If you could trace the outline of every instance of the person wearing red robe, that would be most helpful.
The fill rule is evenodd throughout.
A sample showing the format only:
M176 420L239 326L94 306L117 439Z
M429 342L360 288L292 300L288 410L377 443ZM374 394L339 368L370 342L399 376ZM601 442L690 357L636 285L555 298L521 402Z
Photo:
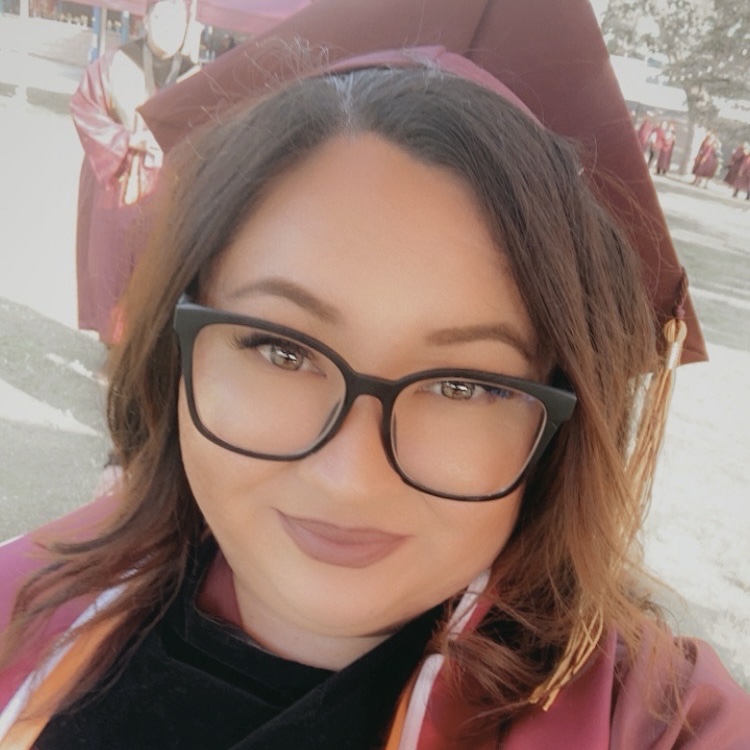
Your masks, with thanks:
M734 184L735 190L732 197L737 197L740 190L744 190L746 194L746 200L750 200L750 152L745 155L745 156L739 169L737 177Z
M638 140L645 155L649 144L650 137L655 127L652 121L650 112L643 118L643 120L637 129L637 134Z
M665 124L653 127L648 139L648 149L647 164L650 169L655 159L657 159L664 142Z
M719 165L719 158L720 142L713 132L709 131L703 140L695 157L692 172L694 176L693 185L707 187L708 183L715 175Z
M656 166L656 175L666 175L669 171L676 138L674 123L663 122L660 128L661 135Z
M35 581L41 604L28 583L20 592L0 687L8 701L0 726L17 748L271 748L417 750L742 750L750 745L750 699L699 640L674 640L650 615L624 553L641 515L625 459L635 377L654 366L653 322L665 319L666 368L706 357L689 293L588 0L553 5L543 0L430 0L318 0L267 38L251 41L216 61L210 70L164 92L154 132L195 127L185 103L215 123L211 144L193 133L185 143L190 161L171 183L192 196L189 205L175 197L184 224L167 214L126 301L132 318L111 375L112 428L124 466L113 495L53 527L0 548L0 619L24 579L44 564L38 545L55 538L81 544L48 546L52 563ZM446 359L445 346L507 348L526 371L538 340L551 352L544 371L567 386L560 358L580 371L581 408L573 415L572 393L536 381L533 388L557 393L551 428L573 416L552 453L539 457L509 554L469 577L465 564L479 538L498 534L495 522L462 535L463 556L450 544L426 544L402 565L378 569L361 554L396 554L462 487L432 493L399 470L393 443L378 446L377 419L362 401L337 424L329 408L319 410L332 454L269 454L286 461L246 482L245 472L266 471L257 455L197 432L201 416L250 425L246 397L268 397L242 377L228 390L224 355L265 365L334 398L342 358L307 334L245 316L278 313L314 325L368 359L376 331L381 351L377 378L345 368L359 395L382 400L383 386L403 390L412 380L385 381L381 369L402 375L416 355L428 367ZM457 304L496 299L464 252L492 251L481 267L504 276L506 258L525 263L524 282L544 323L533 343L505 323L469 325ZM328 622L307 655L269 644L245 614L264 613L263 601L244 609L250 592L239 575L257 567L233 556L229 536L270 563L255 577L265 601L292 590L296 603L282 612L280 638L311 631L302 603ZM244 111L245 120L227 119L211 99L265 95L273 78L299 70L268 50L301 46L326 44L325 71ZM433 393L489 406L526 404L490 381L449 377L460 350L439 389L433 379L411 392L421 404ZM362 124L366 116L418 135L408 143L433 157L463 148L462 161L488 188L473 194L460 169L422 162ZM213 371L203 382L228 408L188 413L192 343L204 328L219 325L199 362ZM326 117L300 116L326 106L334 92L337 136L298 153L294 151ZM558 135L550 141L532 107L567 134L597 145L596 153L580 162ZM296 437L306 412L290 397L290 420L268 409L269 436ZM499 247L485 217L485 195L512 227L514 256ZM263 540L258 502L290 529L298 541ZM249 197L273 215L265 234L245 235ZM530 144L544 144L548 171L522 193L513 192L533 174ZM232 517L209 522L196 498L223 501L229 485ZM81 685L84 673L105 679L69 710L49 714ZM632 253L602 207L641 226ZM482 655L486 687L466 675L479 696L457 689L464 663L476 664ZM234 311L203 308L189 297L221 290L233 300ZM309 293L290 274L331 289L353 316ZM486 488L450 513L461 524L491 501ZM424 440L442 453L458 478L469 476L451 450L459 440ZM317 643L333 640L337 650L356 636L355 653L334 664ZM601 180L602 204L582 203L590 182L613 171L621 180ZM610 619L606 581L633 606ZM324 502L348 514L346 525L311 516ZM480 131L462 125L480 103L493 105ZM647 303L639 262L661 271ZM278 499L300 503L301 524L273 508ZM493 724L476 740L465 721L489 715ZM490 657L499 650L524 654L528 668ZM413 511L419 518L400 539L391 532ZM401 206L409 191L426 200L418 212ZM417 573L420 587L401 597L397 586ZM205 457L193 474L183 462L190 449ZM516 578L532 568L540 588L527 589ZM51 644L54 660L40 663L38 643ZM485 157L498 153L514 168L505 172ZM505 121L524 142L493 130ZM526 101L493 73L511 76ZM364 512L394 524L378 531ZM456 118L440 117L451 93ZM463 457L473 458L477 435L471 433ZM416 462L431 475L444 462ZM548 188L556 176L569 201ZM639 430L635 450L653 445ZM538 228L549 213L559 229ZM451 327L428 327L438 313ZM445 227L448 209L462 227ZM575 278L571 294L558 274ZM27 611L40 629L25 628ZM466 291L449 299L458 280ZM398 326L407 305L408 326ZM447 301L459 314L443 313Z
M149 7L145 20L146 38L130 42L106 54L88 66L70 104L71 114L84 150L79 186L76 249L79 329L96 331L107 345L118 339L117 303L127 284L140 249L138 234L144 198L151 193L162 161L162 152L136 109L158 90L174 82L193 67L193 63L181 54L188 22L186 9L181 0L160 0Z
M684 666L682 704L694 722L692 730L683 726L678 718L664 722L647 710L639 696L645 683L657 679L666 665L649 651L651 644L646 636L640 654L627 667L624 650L615 633L610 633L576 679L565 685L549 707L533 706L514 724L503 741L502 750L744 750L750 745L749 695L733 681L710 645L698 639L681 639L687 656ZM434 667L437 654L426 659L413 682L401 695L396 715L381 746L386 750L496 750L494 741L461 742L461 726L471 714L471 707L456 700L447 687L446 677ZM37 649L46 641L60 637L85 615L85 603L74 601L64 604L12 668L0 673L0 749L20 750L23 744L4 745L2 720L19 712L20 697L28 697L31 686L22 687L25 678L34 669ZM231 571L220 552L197 587L194 627L204 618L240 633L243 627ZM21 580L42 566L37 548L31 536L23 536L0 545L0 569L6 573L0 579L0 630L8 623L14 594ZM118 499L108 494L36 532L36 536L68 535L79 538L101 525L116 508ZM469 596L463 600L464 630L476 628L484 612ZM339 729L335 724L344 718L334 712L327 718L307 719L330 733L327 747L334 748ZM73 680L77 653L71 648L53 673L59 679ZM177 652L171 657L174 664L186 663L186 675L195 670L188 652ZM190 633L181 635L195 648L204 650L207 645ZM32 722L30 736L49 718L43 714ZM311 735L303 747L318 748L317 738ZM146 671L139 675L147 687L152 676ZM330 712L333 702L323 694L322 703ZM354 696L349 708L358 708L360 699ZM292 732L292 725L288 724L276 733ZM144 718L142 729L148 737L148 724ZM216 691L222 682L217 678L212 687ZM278 738L267 734L269 743ZM270 747L249 743L248 747ZM338 678L346 678L346 669Z
M723 181L734 188L733 197L738 197L739 192L743 189L746 193L746 199L750 200L750 142L745 142L736 148L731 156L727 166L727 173Z

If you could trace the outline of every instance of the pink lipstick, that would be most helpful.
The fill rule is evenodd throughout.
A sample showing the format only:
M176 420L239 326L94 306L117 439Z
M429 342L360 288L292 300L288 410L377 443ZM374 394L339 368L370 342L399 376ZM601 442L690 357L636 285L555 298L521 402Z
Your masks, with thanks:
M366 567L382 560L394 551L407 537L367 528L346 528L316 520L288 516L279 511L279 516L285 529L298 548L306 555L320 562L343 567L356 568Z

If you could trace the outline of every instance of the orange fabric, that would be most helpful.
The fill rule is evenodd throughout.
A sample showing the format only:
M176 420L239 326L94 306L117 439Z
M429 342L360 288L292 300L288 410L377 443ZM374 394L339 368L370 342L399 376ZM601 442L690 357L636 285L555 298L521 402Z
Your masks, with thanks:
M28 534L0 544L0 632L8 627L17 593L25 580L41 570L51 560L44 552L45 545L59 538L68 541L81 541L95 537L119 511L119 501L115 489L105 489L94 501L81 507L64 517L59 518ZM14 661L0 671L0 710L4 708L29 674L37 667L40 653L67 631L95 598L91 596L71 599L61 605L52 615L49 621L27 640L14 655Z
M30 698L21 715L0 743L0 750L32 750L34 743L50 719L52 714L48 707L54 706L56 700L71 689L81 669L91 658L101 642L109 636L114 625L113 621L108 620L98 624L90 631L83 634L76 639L60 661L33 691Z
M414 684L414 679L412 678L400 697L396 712L390 730L388 740L383 750L399 750L400 742L404 731L406 716Z

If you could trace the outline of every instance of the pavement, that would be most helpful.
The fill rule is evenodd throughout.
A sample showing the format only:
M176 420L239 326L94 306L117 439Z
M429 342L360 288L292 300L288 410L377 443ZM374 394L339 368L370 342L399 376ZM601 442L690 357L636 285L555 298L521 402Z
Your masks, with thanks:
M0 210L4 237L0 251L0 503L0 539L23 532L75 508L90 496L100 476L109 448L104 419L104 389L99 375L106 353L95 337L76 330L75 233L78 173L83 154L67 108L83 72L92 35L91 30L75 25L0 15L0 113L1 133Z
M91 38L90 30L50 21L0 16L0 211L4 236L0 251L0 539L23 533L88 501L100 479L109 448L104 417L105 390L100 373L107 353L95 337L76 329L75 230L78 171L83 154L66 106L81 76ZM750 505L747 488L750 483L750 403L747 386L750 354L750 201L732 199L730 188L716 181L705 190L693 187L686 178L673 175L653 179L678 249L690 276L692 294L709 346L711 361L680 370L664 450L645 536L647 560L654 571L674 585L677 593L663 595L675 615L678 629L704 636L716 646L736 677L750 690Z

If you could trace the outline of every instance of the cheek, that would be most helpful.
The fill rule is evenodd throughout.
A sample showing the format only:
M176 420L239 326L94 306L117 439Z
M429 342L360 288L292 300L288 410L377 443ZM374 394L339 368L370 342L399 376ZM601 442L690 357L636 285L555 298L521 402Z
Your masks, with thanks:
M491 514L487 521L481 525L475 536L475 542L477 546L484 550L485 558L485 567L493 566L495 560L501 553L514 529L518 515L518 505L509 503L505 513L497 514Z
M519 489L507 497L487 503L477 504L448 508L442 520L443 525L450 530L446 538L442 540L444 547L442 564L445 578L444 582L448 588L453 587L455 592L466 586L471 580L483 570L490 567L502 551L516 524L520 507L522 491Z
M178 401L178 430L182 460L187 478L196 501L208 525L215 531L224 526L232 526L232 517L249 510L248 497L252 494L252 489L278 468L271 462L255 460L227 450L206 439L195 427L189 412L183 384L181 382Z

